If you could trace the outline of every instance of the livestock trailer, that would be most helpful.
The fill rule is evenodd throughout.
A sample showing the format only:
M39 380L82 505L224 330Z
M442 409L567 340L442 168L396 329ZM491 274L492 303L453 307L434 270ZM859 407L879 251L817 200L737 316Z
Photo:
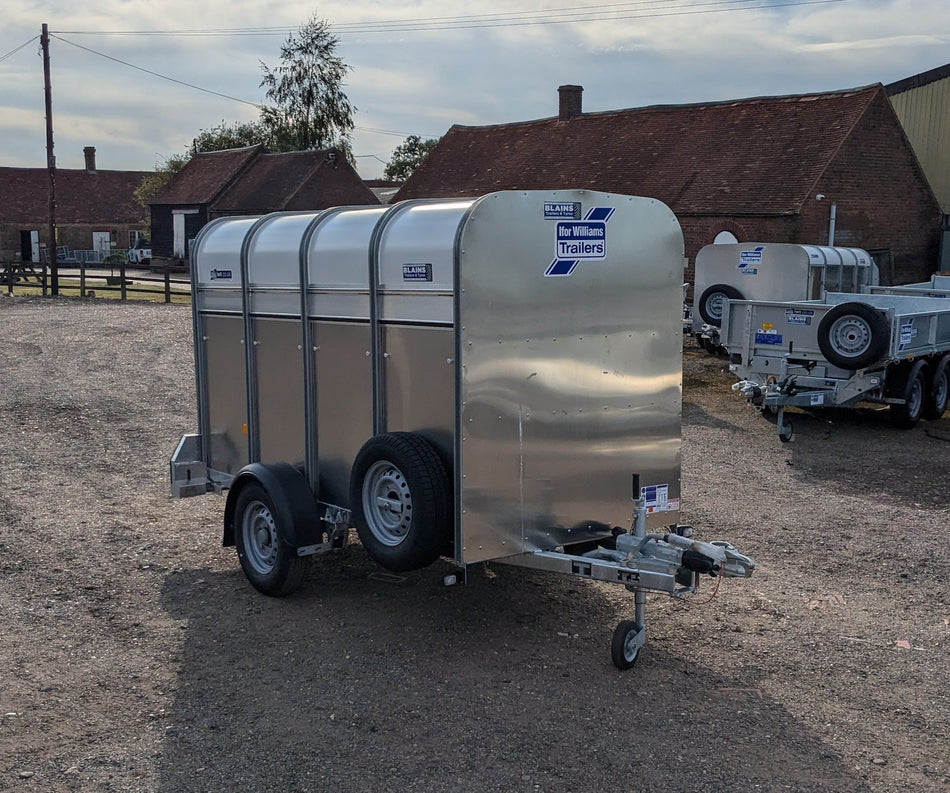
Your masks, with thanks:
M887 403L894 423L900 428L912 428L920 418L939 419L947 408L950 353L950 302L945 298L920 295L894 288L886 294L864 294L828 293L821 301L728 301L723 318L722 335L730 356L729 370L740 379L733 387L758 408L777 412L777 430L782 441L791 440L793 427L784 417L784 407L853 407L862 402Z
M224 545L234 545L248 580L264 594L284 595L300 584L309 556L343 545L353 525L369 556L389 571L411 571L447 556L460 579L469 565L490 560L621 584L635 593L635 618L618 624L610 647L615 665L626 669L636 658L644 638L643 612L646 589L678 594L695 590L701 573L742 577L751 574L754 562L724 542L698 542L679 520L681 502L681 321L683 237L672 211L656 200L586 191L498 192L476 199L411 201L385 206L216 219L202 228L191 251L198 432L183 436L170 461L172 494L181 497L226 490Z
M703 247L697 255L695 263L695 300L692 313L692 331L701 346L714 353L722 347L720 329L725 302L729 300L766 300L781 301L821 299L826 292L865 292L871 286L879 283L878 269L868 253L862 249L781 243L750 242L737 244L712 244Z

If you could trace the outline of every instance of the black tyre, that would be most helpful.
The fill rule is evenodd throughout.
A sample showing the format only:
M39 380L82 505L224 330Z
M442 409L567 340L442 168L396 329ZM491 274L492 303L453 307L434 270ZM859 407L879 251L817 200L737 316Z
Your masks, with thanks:
M946 410L950 396L950 373L948 365L950 361L950 355L946 355L937 362L925 399L923 409L923 418L930 420L938 420Z
M891 387L887 390L891 396L903 399L903 404L890 404L890 411L893 424L900 429L909 429L915 426L922 415L927 392L928 372L925 360L921 360L910 366L903 366L898 369Z
M452 521L449 481L442 461L429 443L419 436L411 433L389 433L372 438L362 447L353 466L350 483L351 509L359 536L367 552L378 564L391 571L406 571L422 568L434 562L451 541Z
M817 332L818 346L825 358L833 365L843 369L854 370L865 368L881 359L888 347L890 332L886 318L874 307L860 302L849 302L835 306L826 313L819 324Z
M611 645L611 657L614 664L618 669L623 670L631 668L635 663L639 656L641 645L638 639L638 634L643 630L634 620L626 620L619 623L614 632Z
M296 549L287 543L285 533L289 528L281 525L279 514L266 490L257 483L248 483L242 489L235 502L234 523L234 540L240 562L245 575L255 588L269 596L284 596L297 589L303 580L310 562L310 557L301 557L297 555Z
M707 288L701 295L698 306L699 313L703 320L710 325L721 326L724 309L724 301L732 299L739 300L743 299L742 293L734 287L724 284L716 284Z
M791 422L786 421L778 432L778 437L782 443L787 443L792 440L794 429Z

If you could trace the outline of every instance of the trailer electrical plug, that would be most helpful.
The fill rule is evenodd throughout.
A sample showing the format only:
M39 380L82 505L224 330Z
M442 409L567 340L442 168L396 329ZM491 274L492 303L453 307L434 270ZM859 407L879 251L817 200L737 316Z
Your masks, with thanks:
M712 558L696 550L688 549L683 552L682 557L682 567L693 573L704 574L708 574L714 577L719 573L721 566Z

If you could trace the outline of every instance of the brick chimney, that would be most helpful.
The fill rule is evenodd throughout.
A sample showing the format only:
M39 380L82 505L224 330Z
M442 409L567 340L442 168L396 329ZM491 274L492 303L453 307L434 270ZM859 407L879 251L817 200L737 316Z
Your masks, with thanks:
M97 172L96 163L96 149L92 146L87 146L83 149L85 161L85 168L88 173L93 174Z
M558 88L559 98L559 120L567 120L582 115L582 97L583 87L576 85L563 85Z

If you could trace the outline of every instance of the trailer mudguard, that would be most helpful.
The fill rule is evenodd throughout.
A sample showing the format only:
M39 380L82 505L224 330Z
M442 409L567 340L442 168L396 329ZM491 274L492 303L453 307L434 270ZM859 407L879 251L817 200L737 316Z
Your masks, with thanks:
M224 517L223 546L233 546L235 542L235 505L242 490L249 482L255 482L265 489L276 511L280 529L280 538L294 549L322 542L321 512L305 477L299 469L287 462L270 463L252 463L241 469L231 484L228 493Z

